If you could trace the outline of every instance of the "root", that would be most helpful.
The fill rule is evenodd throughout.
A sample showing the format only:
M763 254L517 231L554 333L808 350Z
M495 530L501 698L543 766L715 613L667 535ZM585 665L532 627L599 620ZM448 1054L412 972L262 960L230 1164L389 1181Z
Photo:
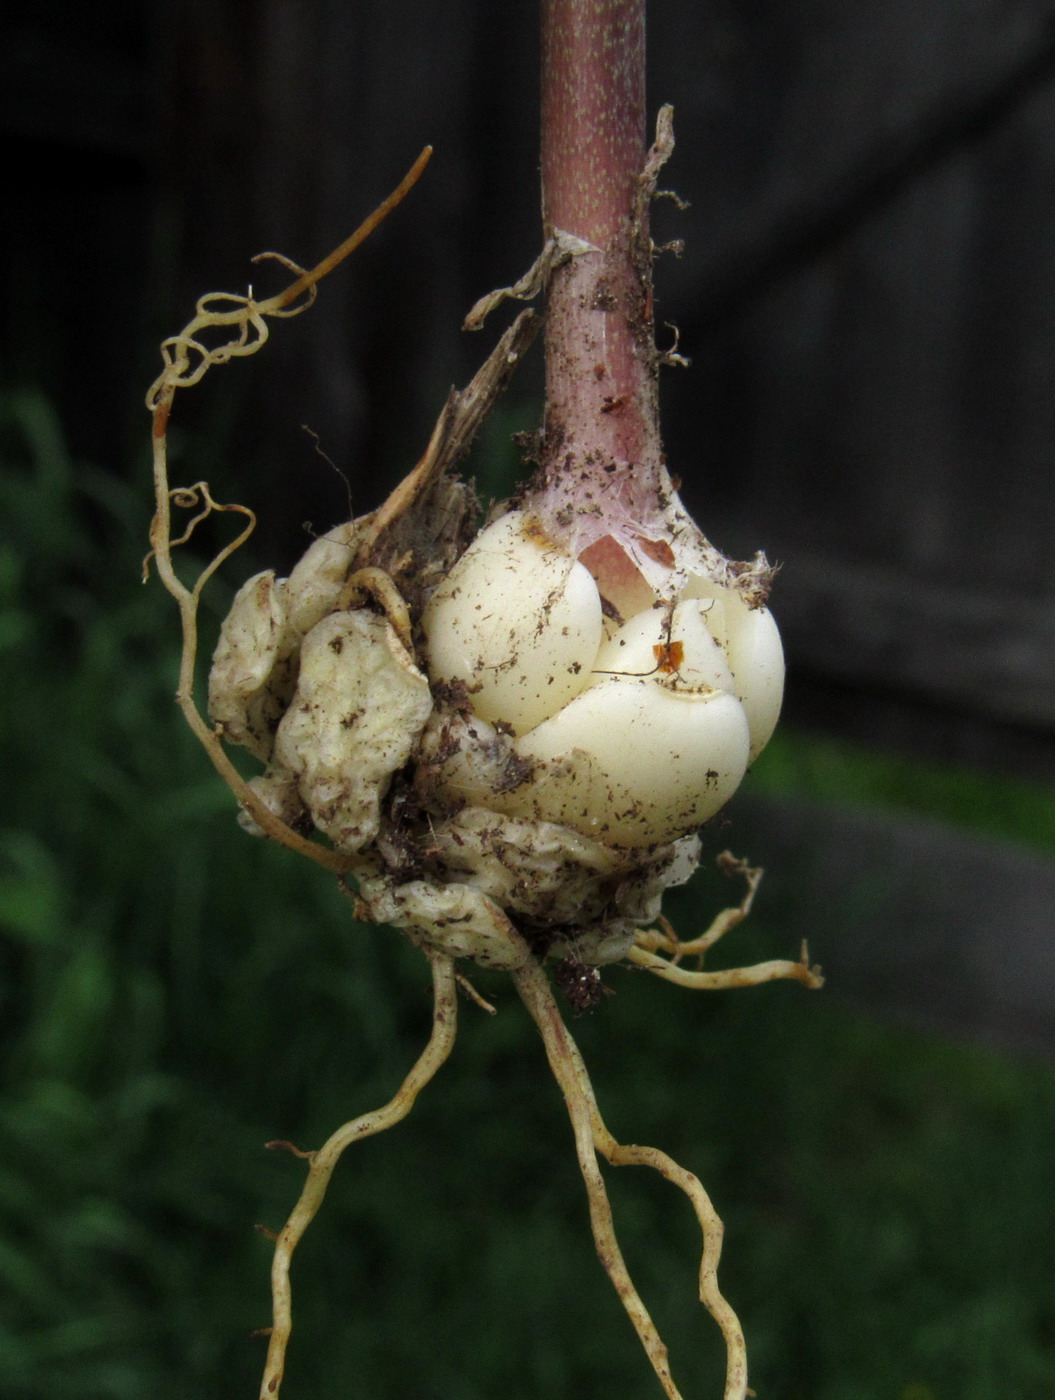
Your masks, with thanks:
M453 960L441 957L431 958L434 995L432 1031L427 1045L390 1102L343 1125L316 1152L306 1153L291 1149L310 1162L308 1176L296 1206L277 1237L271 1273L273 1320L269 1335L268 1353L260 1391L260 1400L278 1400L292 1324L291 1288L289 1274L293 1252L321 1205L334 1169L344 1150L355 1141L391 1128L408 1115L421 1089L432 1079L448 1057L456 1036L457 998Z
M492 1016L497 1015L497 1008L480 994L467 977L459 973L455 975L457 983L470 1000L480 1009Z
M219 735L199 712L193 696L198 643L198 609L203 589L219 567L247 540L255 526L255 514L245 506L216 503L204 481L190 487L170 488L167 455L167 426L177 390L196 385L212 366L255 353L268 340L268 317L290 317L309 307L316 296L317 283L358 247L402 200L420 176L432 153L427 146L396 188L347 240L308 272L280 255L268 252L253 260L272 259L296 274L295 280L277 295L257 302L251 294L208 293L196 303L196 314L181 332L162 343L163 370L147 393L146 403L153 417L153 468L156 510L150 529L151 550L143 564L144 582L152 559L163 584L179 605L182 629L182 650L176 699L188 724L240 804L268 837L338 874L346 874L353 864L347 857L295 832L263 803L228 758ZM188 542L200 521L218 512L236 512L249 522L204 568L190 588L180 580L173 563L173 549ZM174 539L172 528L173 507L195 512L186 528ZM203 331L222 333L221 343L211 346L201 339Z
M723 1400L743 1400L748 1393L746 1347L740 1322L718 1288L717 1271L723 1235L722 1223L699 1179L658 1149L617 1143L601 1117L585 1064L561 1017L543 969L533 961L514 973L518 990L541 1033L550 1067L563 1093L575 1137L576 1152L587 1191L591 1221L597 1253L622 1302L668 1400L683 1400L671 1376L667 1349L633 1283L617 1241L609 1200L597 1159L598 1151L613 1165L649 1165L683 1191L691 1202L704 1236L699 1278L699 1299L718 1324L726 1346L726 1377Z
M824 980L820 968L809 963L807 945L803 942L800 960L795 961L783 959L766 961L751 966L717 971L694 971L677 966L673 961L636 946L631 947L627 956L628 961L674 984L697 990L722 990L754 986L777 980L795 980L814 991L823 986Z
M722 910L715 918L705 933L690 941L681 941L668 921L661 916L659 920L660 929L639 932L635 941L636 947L670 954L675 965L684 956L703 954L729 931L747 918L750 914L755 896L764 872L761 867L752 867L746 860L735 857L728 851L722 851L715 860L719 868L728 877L741 876L745 882L745 892L739 904Z
M163 434L175 389L196 385L212 365L255 353L268 339L267 317L289 317L297 314L313 303L318 283L365 241L416 183L431 156L432 148L426 146L398 186L366 220L337 248L311 270L305 270L278 253L261 253L252 261L275 260L298 276L279 294L258 302L249 294L208 293L196 303L196 315L180 333L162 342L163 369L146 396L147 407L155 416L155 436ZM228 341L210 348L197 339L203 330L230 329ZM158 415L164 415L159 426Z
M825 983L820 967L809 963L807 943L802 941L799 960L769 960L752 966L718 971L690 970L679 965L684 957L696 955L702 962L705 953L729 931L748 917L764 871L724 850L717 858L718 867L728 876L741 876L745 881L745 892L739 904L722 910L703 934L692 940L681 940L667 919L659 916L659 928L639 931L627 956L628 961L674 984L697 990L722 990L759 985L776 980L795 980L814 991Z

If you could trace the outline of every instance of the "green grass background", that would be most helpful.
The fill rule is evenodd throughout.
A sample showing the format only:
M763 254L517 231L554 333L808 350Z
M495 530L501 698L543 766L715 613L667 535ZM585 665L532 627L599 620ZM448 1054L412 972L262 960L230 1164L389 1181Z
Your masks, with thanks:
M0 403L0 638L5 799L0 820L0 1393L8 1400L246 1400L255 1394L264 1346L247 1335L268 1321L268 1245L252 1224L280 1225L302 1181L300 1163L262 1148L273 1137L316 1146L339 1121L387 1099L424 1041L430 1020L427 966L396 934L355 924L349 903L322 872L240 833L228 798L173 707L177 620L158 584L138 584L148 493L67 457L53 413L26 394ZM755 1390L767 1400L1031 1400L1055 1394L1055 1075L1048 1069L875 1023L791 985L700 997L626 971L611 973L614 997L575 1025L613 1132L662 1146L702 1175L728 1225L723 1283L748 1329ZM348 1153L295 1263L295 1332L285 1400L480 1400L489 1396L644 1400L659 1392L593 1252L567 1125L534 1031L501 977L478 976L498 1016L464 1005L457 1051L405 1125ZM1055 842L1055 800L1040 788L892 760L798 735L779 738L752 780L761 788L863 800L970 824L1051 849ZM632 1269L666 1337L687 1400L720 1395L720 1345L694 1297L696 1230L683 1199L647 1172L609 1172L614 1207ZM737 962L787 952L779 912L765 903L726 955ZM702 926L727 891L706 873L677 904L680 927Z

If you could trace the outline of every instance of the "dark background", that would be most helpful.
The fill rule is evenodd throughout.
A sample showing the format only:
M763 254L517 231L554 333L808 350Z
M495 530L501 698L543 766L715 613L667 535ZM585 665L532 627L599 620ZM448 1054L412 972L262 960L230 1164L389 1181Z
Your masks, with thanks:
M769 1395L923 1399L1051 1394L1055 1313L1047 1238L1054 1036L1055 496L1055 8L1025 0L865 3L657 0L649 7L650 104L674 103L678 146L664 178L691 206L657 205L655 236L687 242L657 265L658 320L675 322L693 367L664 376L667 453L701 525L731 555L763 548L783 565L774 602L790 656L786 726L709 844L747 849L771 870L750 956L782 955L806 934L832 976L823 1004L782 987L716 1010L632 978L583 1032L629 1137L660 1141L715 1174L740 1240L729 1261ZM292 1191L289 1164L258 1166L258 1143L276 1135L320 1139L344 1112L384 1097L423 1033L421 969L393 941L347 948L348 905L274 852L249 848L170 710L174 620L155 589L136 593L136 563L149 514L144 390L158 369L157 342L186 323L198 295L268 278L247 259L264 248L313 264L385 196L426 141L434 161L402 209L253 360L230 366L177 406L177 471L259 511L255 559L287 569L313 529L372 507L418 457L450 383L465 383L499 331L460 332L472 301L523 272L538 251L536 7L474 0L69 4L6 5L0 89L3 517L0 634L11 684L5 743L15 759L0 884L8 1183L0 1151L1 1355L19 1397L227 1394L257 1363L233 1337L264 1321L266 1252L243 1248L242 1224L267 1208L276 1224ZM301 1262L303 1313L332 1300L302 1353L302 1390L361 1374L364 1395L614 1394L623 1356L598 1320L609 1299L547 1260L586 1228L559 1121L532 1126L541 1066L509 1004L492 1028L465 1011L474 1048L423 1125L386 1145ZM538 419L539 364L525 367L493 419L474 463L492 490L513 479L509 435ZM631 1230L664 1232L663 1196L619 1189ZM726 894L712 879L677 909L696 927ZM662 1298L668 1254L641 1247ZM691 1302L691 1262L681 1261L677 1294ZM322 462L304 424L349 482Z
M1052 391L1055 17L1045 4L885 5L881 21L865 5L800 4L790 16L761 4L655 4L649 13L650 94L676 106L678 151L665 174L692 207L658 206L657 237L684 237L687 253L658 266L659 315L677 323L692 371L668 374L665 397L669 453L706 528L730 553L764 547L785 565L780 611L793 659L790 716L859 736L1051 778L1055 766L1051 543L1055 514L1048 469L1055 405ZM465 381L487 346L458 327L476 296L519 275L538 249L534 6L285 3L8 5L0 125L5 145L4 373L59 400L72 451L127 469L142 439L136 403L159 339L183 324L197 295L269 275L248 265L250 253L272 247L308 264L339 241L387 191L426 141L437 154L413 200L331 285L310 318L281 327L267 355L230 371L208 431L215 457L236 457L264 504L260 552L294 554L302 517L329 522L344 510L343 487L319 465L299 425L311 425L365 507L417 457L447 384ZM532 421L537 385L528 375L511 391L508 413Z

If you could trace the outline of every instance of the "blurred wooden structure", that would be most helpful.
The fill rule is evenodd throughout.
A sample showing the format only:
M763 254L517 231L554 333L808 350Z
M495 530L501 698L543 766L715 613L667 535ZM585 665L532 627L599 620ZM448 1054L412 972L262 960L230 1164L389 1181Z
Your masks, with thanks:
M668 452L697 515L724 549L747 554L762 545L784 565L777 602L792 664L790 716L880 745L1055 777L1055 150L1055 13L1039 0L781 6L684 1L651 7L651 100L675 103L679 146L668 177L692 208L657 207L656 238L684 237L687 254L659 265L660 317L677 321L692 370L671 373L666 387ZM411 201L327 289L310 316L283 326L265 355L231 373L227 417L208 424L244 483L248 464L263 518L330 525L344 510L344 490L299 429L309 423L364 509L416 458L449 382L467 378L487 347L458 329L475 297L523 272L537 251L535 8L469 0L353 5L326 0L225 0L80 6L41 0L7 7L0 133L12 159L4 234L6 375L40 379L67 405L74 446L97 457L121 458L141 424L128 412L153 372L153 344L179 326L204 289L236 289L250 276L249 254L273 247L307 264L339 241L390 188L426 141L438 154ZM302 536L273 524L262 545L291 556Z
M807 940L811 961L820 964L827 979L826 992L872 1015L919 1028L935 1028L964 1040L1052 1060L1055 1054L1055 941L1052 937L1052 910L1055 906L1055 865L1047 854L957 830L937 821L838 804L743 796L734 799L732 820L738 848L764 853L766 872L756 907L760 917L776 918L790 954L799 939Z

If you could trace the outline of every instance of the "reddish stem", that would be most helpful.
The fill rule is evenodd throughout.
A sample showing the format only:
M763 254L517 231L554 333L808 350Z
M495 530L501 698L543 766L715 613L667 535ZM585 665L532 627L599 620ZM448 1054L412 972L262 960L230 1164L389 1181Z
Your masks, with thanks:
M647 203L640 194L645 155L644 0L542 0L542 157L543 221L547 238L558 229L594 244L595 251L573 257L553 275L548 292L546 340L546 402L540 476L533 502L550 521L573 514L581 523L570 541L581 549L603 537L597 513L623 526L649 528L666 484L658 422ZM583 533L582 519L588 511L596 522Z
M643 165L645 136L644 13L642 0L544 0L542 36L542 191L545 233L560 227L602 247L622 230L632 212L637 179Z

